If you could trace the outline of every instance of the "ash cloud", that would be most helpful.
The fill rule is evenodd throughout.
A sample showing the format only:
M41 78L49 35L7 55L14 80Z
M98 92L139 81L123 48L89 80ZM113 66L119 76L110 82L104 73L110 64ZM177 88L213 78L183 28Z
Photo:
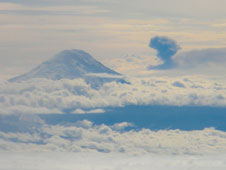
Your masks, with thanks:
M180 69L189 70L196 68L196 73L198 71L205 72L212 69L212 72L215 72L224 66L226 62L226 48L211 48L195 50L185 51L178 52L181 48L177 43L176 41L165 36L156 36L150 39L149 47L155 49L157 52L157 56L163 63L159 65L155 66L151 65L147 67L150 70L164 70L176 68Z
M163 62L164 63L156 66L149 66L148 69L169 69L175 67L175 64L173 60L172 61L172 56L176 54L181 48L180 47L177 43L176 41L164 36L158 36L154 37L150 40L149 47L154 49L157 50L157 55Z

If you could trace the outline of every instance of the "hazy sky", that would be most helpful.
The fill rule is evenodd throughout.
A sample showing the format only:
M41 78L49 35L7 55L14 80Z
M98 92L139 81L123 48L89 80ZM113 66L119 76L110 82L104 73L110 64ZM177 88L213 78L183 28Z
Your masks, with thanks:
M0 166L0 170L19 169L81 169L134 169L183 170L187 169L198 170L205 169L224 170L226 165L226 132L218 129L225 129L224 121L226 110L226 9L226 0L51 0L0 0ZM96 59L117 72L122 73L122 77L127 83L118 83L114 81L103 84L106 78L110 78L107 71L99 72L105 74L86 74L93 70L107 70L98 64L84 52L78 51L64 51L63 55L54 59L35 70L28 76L22 76L26 81L18 81L10 82L4 81L13 77L27 72L41 63L49 59L61 51L68 49L81 49L89 53ZM106 120L106 124L100 124L87 120L81 120L84 114L95 120L102 120L91 114L104 115ZM79 65L77 70L81 70L76 80L65 79L74 77L74 63ZM136 106L138 111L125 107L125 112L116 109L124 106ZM153 130L152 120L156 120L160 130ZM93 89L91 84L96 81L99 86ZM51 80L52 76L60 79L62 74L63 79L57 80ZM162 106L169 106L164 109L172 108L165 112ZM30 80L35 76L40 78ZM186 131L182 129L195 129ZM191 108L196 110L186 111ZM90 78L90 84L86 79ZM211 109L216 107L217 111Z
M159 35L169 37L176 41L182 48L182 50L190 50L208 48L219 48L226 47L226 13L225 8L226 4L226 0L161 0L157 1L153 0L142 0L138 1L124 0L41 0L0 0L0 52L0 79L7 79L13 76L26 72L43 61L48 59L60 51L66 49L82 49L90 53L97 59L106 64L110 67L124 74L134 74L130 71L131 63L126 63L126 54L142 57L142 62L151 64L155 63L156 51L148 47L149 42L152 37ZM133 68L139 69L141 65L133 65ZM118 61L124 64L119 67Z

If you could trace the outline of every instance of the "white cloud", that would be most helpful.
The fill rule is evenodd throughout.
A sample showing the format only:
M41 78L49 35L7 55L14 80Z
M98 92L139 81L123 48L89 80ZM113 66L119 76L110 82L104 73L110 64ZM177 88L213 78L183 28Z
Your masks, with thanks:
M26 113L37 113L39 114L60 113L68 112L80 114L89 113L103 113L105 107L109 107L111 106L115 107L127 105L169 105L180 106L187 105L210 106L226 106L226 92L225 81L222 79L213 79L201 76L187 76L185 77L169 77L133 78L129 78L128 80L131 84L122 84L114 82L106 83L99 89L93 89L81 79L69 80L64 79L55 81L44 79L34 79L18 83L3 83L0 88L0 113L3 114Z
M226 150L226 132L216 130L212 128L201 130L188 131L174 130L164 130L154 131L147 129L142 129L138 131L125 131L124 128L134 126L126 122L119 123L111 126L103 125L95 125L91 122L87 120L80 121L58 125L50 125L46 124L37 117L32 115L21 115L14 115L16 119L10 117L9 120L0 118L1 124L4 123L4 127L11 129L8 131L0 130L0 169L8 170L16 167L20 170L29 169L67 169L116 169L120 167L122 169L135 169L139 168L144 169L156 168L162 170L168 169L176 170L174 169L186 170L187 168L201 170L203 169L208 170L216 169L223 170L226 164L225 156Z
M97 113L103 113L106 111L103 109L99 109L87 110L77 109L72 112L70 113L73 114L84 114Z
M103 125L94 125L89 121L85 120L83 121L79 121L71 124L51 125L43 124L35 129L30 127L21 131L19 127L13 131L9 132L0 131L0 151L21 152L30 152L37 151L41 152L48 151L81 152L87 152L124 153L131 155L138 155L154 153L158 154L181 155L191 155L214 154L226 154L226 132L216 130L212 128L201 130L188 131L174 130L165 130L153 131L148 129L144 129L137 131L124 131L123 129L132 125L130 123L124 122L111 126ZM12 121L4 127L10 126L12 127ZM20 119L16 121L20 123ZM25 125L26 122L22 121Z
M0 170L8 170L13 169L22 170L26 169L43 170L54 170L58 169L63 170L72 170L76 169L83 170L135 170L139 169L146 170L154 169L152 170L186 170L190 169L195 170L224 170L226 162L225 155L206 156L176 156L154 155L150 154L148 155L132 156L113 153L112 154L88 153L90 154L84 153L70 153L66 152L58 153L53 152L47 153L37 153L0 153L0 163L1 165Z
M112 126L112 129L118 131L123 130L127 127L133 127L134 125L130 123L126 122L121 122L123 123L117 123Z

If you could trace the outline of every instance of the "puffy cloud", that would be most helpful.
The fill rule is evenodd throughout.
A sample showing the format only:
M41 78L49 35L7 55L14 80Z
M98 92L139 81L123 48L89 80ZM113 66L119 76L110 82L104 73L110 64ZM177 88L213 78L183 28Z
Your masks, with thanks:
M73 114L83 114L88 113L86 114L93 113L102 113L106 112L102 109L98 109L88 110L77 109L72 112L70 113Z
M156 36L150 40L150 42L149 46L157 50L157 55L163 62L163 64L156 66L149 66L149 69L168 69L174 67L174 63L175 64L172 59L172 56L175 55L180 48L178 44L173 40L167 37L161 36Z
M132 84L123 84L114 82L106 83L99 89L93 89L81 79L68 80L64 79L60 80L35 79L18 83L5 83L0 86L0 114L30 113L39 114L48 114L52 113L56 114L69 113L79 114L90 113L103 113L106 107L115 107L129 105L170 105L179 106L188 105L211 106L226 106L226 102L225 81L220 79L212 79L199 76L197 77L192 76L188 77L176 77L128 78L128 81Z
M94 152L117 153L123 153L139 155L153 153L164 154L191 155L189 154L198 155L203 154L226 153L226 133L212 128L201 130L190 131L172 130L166 130L154 131L147 129L142 129L138 131L131 130L129 131L122 130L127 127L132 126L130 123L124 122L110 126L104 125L95 125L89 121L85 120L83 121L79 121L72 124L51 125L43 124L36 129L21 131L14 131L8 132L0 131L0 151L11 151L15 152L22 151L28 152L39 151L39 152L46 151L82 152ZM19 124L20 120L18 120Z
M130 123L126 122L122 122L124 123L117 123L112 126L112 129L120 131L121 130L123 130L127 127L133 127L134 125Z
M182 83L178 81L176 81L171 84L176 87L185 88L185 85Z
M142 129L138 131L128 131L123 129L134 125L127 122L118 123L110 126L106 125L95 125L91 122L87 120L55 125L51 125L44 123L39 117L32 115L22 115L0 116L0 126L3 122L5 128L11 128L10 132L0 128L0 158L1 169L11 169L17 166L31 169L35 162L37 169L50 169L63 168L72 169L88 169L115 168L119 167L124 169L128 168L131 169L136 168L148 169L152 168L173 169L201 168L210 169L224 169L225 165L226 141L226 133L212 128L192 131L170 130L165 130L153 131L149 129ZM114 165L111 165L113 159ZM83 162L84 158L87 162ZM42 164L43 160L46 164Z
M2 115L0 115L0 131L8 133L9 132L21 132L19 133L27 132L31 132L35 131L44 125L45 122L39 117L35 115L31 114L26 114L22 113L24 114L16 114L8 116Z

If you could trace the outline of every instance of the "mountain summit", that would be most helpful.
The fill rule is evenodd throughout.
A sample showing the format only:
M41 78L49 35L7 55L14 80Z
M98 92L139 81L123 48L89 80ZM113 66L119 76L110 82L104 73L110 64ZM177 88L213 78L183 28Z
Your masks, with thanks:
M34 78L45 78L55 80L66 79L70 79L83 78L85 81L93 86L97 86L109 81L126 82L122 78L116 77L122 75L105 66L101 63L96 60L89 54L84 51L80 50L77 50L73 49L74 50L65 50L59 53L55 56L49 60L44 62L29 72L17 77L13 78L8 81L13 82L15 82L27 80Z

